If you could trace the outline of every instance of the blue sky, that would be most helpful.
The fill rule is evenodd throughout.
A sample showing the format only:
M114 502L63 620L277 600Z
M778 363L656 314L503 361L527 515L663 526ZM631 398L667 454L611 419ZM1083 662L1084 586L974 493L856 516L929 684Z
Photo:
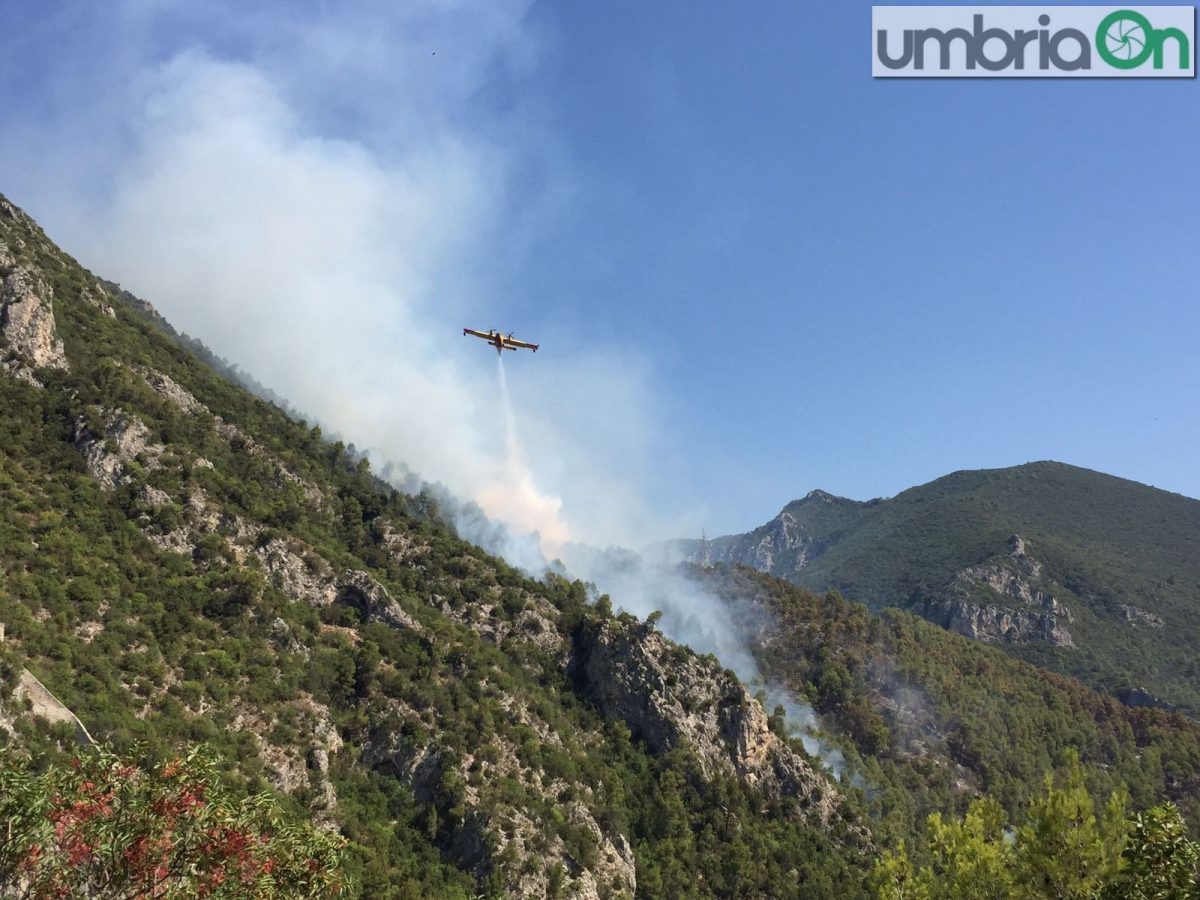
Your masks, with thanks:
M760 516L777 500L819 486L857 497L885 495L949 471L1055 457L1200 496L1198 390L1200 386L1197 213L1200 196L1200 94L1194 81L1164 83L1059 81L883 82L868 78L869 8L866 4L757 4L753 16L733 5L606 4L558 23L565 37L554 60L555 79L572 100L560 119L582 164L613 201L584 209L553 255L569 260L568 247L603 241L612 269L580 285L568 264L546 281L546 294L582 293L597 326L630 341L663 336L662 375L676 386L678 426L701 451L693 477L752 499Z
M461 345L459 325L501 326L544 344L537 356L507 361L525 444L519 482L570 519L623 520L603 537L746 530L814 487L858 498L888 495L951 471L1055 458L1200 497L1198 171L1200 92L1191 81L875 81L870 78L869 4L528 3L391 5L279 4L201 16L170 2L123 2L102 15L84 4L8 5L9 26L0 41L0 78L17 89L0 109L0 187L86 263L157 302L167 315L363 443L470 494L486 494L484 457L490 431L456 431L453 410L482 423L495 405L494 364ZM273 338L232 317L273 290L239 254L293 268L333 243L308 280L323 286L305 301L301 284L263 308L263 321L352 287L392 349L414 337L416 365L394 373L398 387L337 418L379 369L340 367L311 385L298 358L261 348ZM241 190L223 199L231 216L253 217L278 199L278 223L312 219L298 192L336 197L327 229L259 228L231 240L204 184L278 185L245 208ZM273 337L316 354L325 320L297 315ZM410 418L442 403L437 428L377 426L382 415ZM157 252L129 248L190 229L187 244ZM225 306L193 292L206 279L234 298Z

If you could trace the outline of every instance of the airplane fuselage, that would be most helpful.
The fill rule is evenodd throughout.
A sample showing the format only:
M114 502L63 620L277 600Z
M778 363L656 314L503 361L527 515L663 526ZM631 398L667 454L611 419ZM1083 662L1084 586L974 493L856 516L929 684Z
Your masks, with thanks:
M464 335L471 335L483 339L497 350L498 355L502 355L503 350L529 349L535 353L539 345L513 338L512 334L506 335L494 329L486 332L465 328L463 330Z

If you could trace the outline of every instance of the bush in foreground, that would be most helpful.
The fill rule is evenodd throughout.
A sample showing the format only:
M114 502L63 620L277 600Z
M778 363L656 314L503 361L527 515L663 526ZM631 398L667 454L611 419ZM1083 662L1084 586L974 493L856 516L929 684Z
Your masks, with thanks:
M1044 792L1029 803L1023 824L1010 827L1002 807L988 796L974 801L963 820L946 819L936 812L929 817L926 830L930 860L924 865L914 864L903 846L881 858L872 877L880 900L1172 900L1200 900L1200 848L1188 837L1187 826L1175 805L1169 802L1129 816L1125 792L1114 793L1106 807L1098 812L1085 786L1085 774L1076 756L1070 756L1065 783L1058 787L1047 777Z
M342 894L346 888L340 864L345 841L308 823L284 823L272 798L262 796L236 800L223 788L217 776L216 761L208 751L200 748L148 771L101 750L88 752L66 764L35 772L28 761L9 751L0 751L0 894L36 898L90 897L95 898L284 898Z

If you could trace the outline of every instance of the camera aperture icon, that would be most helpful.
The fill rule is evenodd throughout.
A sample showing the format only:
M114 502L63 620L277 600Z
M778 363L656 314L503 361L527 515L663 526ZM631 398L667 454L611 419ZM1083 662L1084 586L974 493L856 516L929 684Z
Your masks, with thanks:
M1106 31L1105 38L1109 52L1121 59L1127 60L1135 58L1143 53L1147 43L1145 30L1140 23L1123 17Z
M1131 69L1140 66L1150 58L1155 46L1155 33L1152 25L1144 15L1131 10L1118 10L1104 17L1097 31L1097 42L1100 55L1112 66L1123 69Z

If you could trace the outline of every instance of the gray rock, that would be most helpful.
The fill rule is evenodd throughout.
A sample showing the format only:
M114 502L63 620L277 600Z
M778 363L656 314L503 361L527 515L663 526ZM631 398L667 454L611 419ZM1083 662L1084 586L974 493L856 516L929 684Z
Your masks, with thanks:
M967 568L957 573L945 590L923 598L914 608L920 615L943 627L982 642L1017 644L1044 643L1067 648L1075 647L1074 640L1063 624L1074 621L1070 609L1041 587L1042 564L1030 555L1027 542L1015 533L1008 542L1010 552L1007 557ZM979 590L996 595L1007 603L978 603Z
M309 767L321 773L327 773L329 766L329 753L324 747L317 745L310 747L307 760Z
M486 812L477 790L467 787L461 800L462 819L450 823L449 854L459 866L472 873L481 883L499 874L506 897L547 898L551 896L548 869L557 865L564 875L562 896L591 900L621 895L633 897L636 887L636 860L625 836L606 833L582 801L570 801L561 807L565 821L588 832L597 851L587 865L571 856L563 840L525 810L507 805L496 817ZM377 732L363 750L362 762L377 771L394 776L408 785L419 802L437 805L447 766L452 766L464 783L471 759L458 760L431 744L408 740L393 730ZM504 746L498 767L490 770L491 775L517 778L524 788L541 794L547 800L557 797L562 782L544 783L537 773L521 766L512 746ZM539 866L524 865L528 860L538 860Z
M148 469L157 468L164 449L163 445L150 441L150 430L136 417L119 408L106 413L102 428L93 428L84 416L77 417L72 434L72 444L83 454L89 473L99 481L102 487L111 490L128 480L127 464L141 455Z
M822 521L866 504L838 497L821 490L814 490L801 499L789 504L772 520L748 533L729 535L711 539L674 541L659 545L658 549L668 561L684 561L706 566L717 564L742 565L786 579L796 579L802 571L829 549L830 540L815 538L804 522Z
M80 719L67 707L27 669L22 669L19 678L18 683L13 692L14 700L29 700L31 714L53 723L64 723L75 728L77 743L86 746L94 746L94 740Z
M116 311L108 302L108 294L98 282L92 285L86 285L80 292L80 301L97 309L110 318L116 318Z
M5 339L7 355L20 357L35 367L68 369L69 365L62 342L57 336L52 306L52 290L34 270L24 267L16 267L0 272L3 278L0 288L0 334Z
M1133 687L1117 693L1118 698L1121 702L1130 707L1155 708L1170 711L1177 711L1179 707L1160 698L1141 687Z
M1122 604L1120 608L1127 622L1135 626L1143 626L1158 629L1165 627L1165 622L1159 615L1133 605Z
M683 743L692 748L709 771L724 770L741 778L773 799L792 799L797 814L827 825L842 801L835 788L805 760L770 730L766 713L737 680L717 664L679 651L658 633L639 624L625 625L608 622L587 625L577 644L573 670L590 698L607 714L621 719L657 754Z
M1068 648L1076 646L1070 633L1060 625L1057 616L1050 612L1030 612L954 599L925 599L915 609L920 615L946 629L983 642L994 643L1024 644L1040 642Z
M336 579L336 589L339 602L347 602L360 608L368 621L378 621L395 628L423 633L423 627L404 610L390 595L386 589L365 572L354 570L345 570Z
M166 374L152 369L139 367L137 371L146 382L149 387L184 413L192 414L207 412L207 408L201 403L189 392Z

